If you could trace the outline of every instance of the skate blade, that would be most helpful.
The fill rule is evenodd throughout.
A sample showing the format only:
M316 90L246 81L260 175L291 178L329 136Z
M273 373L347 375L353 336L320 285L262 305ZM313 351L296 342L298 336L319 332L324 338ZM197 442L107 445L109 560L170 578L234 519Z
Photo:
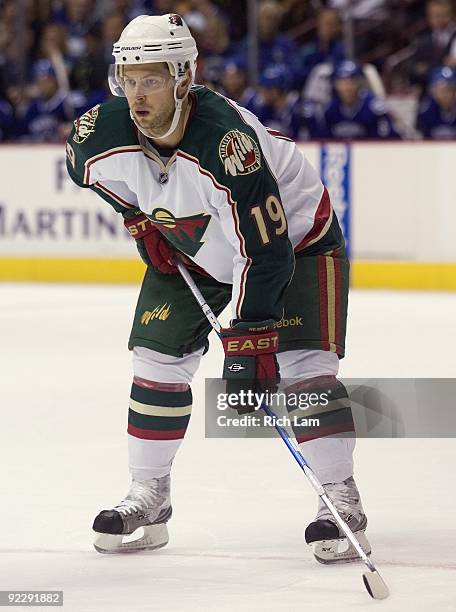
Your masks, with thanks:
M168 530L166 523L151 525L143 527L144 533L139 538L129 541L123 541L134 536L135 532L129 535L125 534L121 535L117 535L98 533L93 545L96 550L101 553L108 554L136 552L147 550L154 550L165 546L169 540Z
M323 564L340 563L347 563L361 560L358 553L346 538L340 538L338 539L317 541L312 543L313 553L317 561ZM371 547L363 530L354 533L362 548L367 555L371 555Z

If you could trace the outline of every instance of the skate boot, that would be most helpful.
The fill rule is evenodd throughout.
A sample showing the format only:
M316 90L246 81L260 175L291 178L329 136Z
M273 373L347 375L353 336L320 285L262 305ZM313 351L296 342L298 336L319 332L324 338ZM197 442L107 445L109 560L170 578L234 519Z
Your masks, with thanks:
M94 519L93 528L97 535L93 545L99 553L118 553L157 549L166 545L169 539L166 523L171 517L172 513L170 498L170 475L143 481L133 480L127 497L111 510L104 510ZM135 540L130 537L139 528L143 528L143 534ZM124 541L127 537L129 541Z
M315 521L309 524L305 531L305 539L307 543L312 545L315 558L321 563L325 564L347 562L359 560L359 555L336 524L332 515L320 499L319 507ZM354 533L365 553L370 555L371 547L365 535L367 520L362 507L359 492L352 476L341 483L325 484L324 489L343 519Z

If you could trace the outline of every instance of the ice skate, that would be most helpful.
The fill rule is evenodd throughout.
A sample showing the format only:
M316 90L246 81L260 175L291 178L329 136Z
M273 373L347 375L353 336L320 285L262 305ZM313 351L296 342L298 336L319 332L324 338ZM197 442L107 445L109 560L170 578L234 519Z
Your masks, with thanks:
M325 564L355 561L359 559L359 555L336 524L332 515L321 500L315 521L309 524L305 531L305 539L307 543L312 545L315 558L321 563ZM367 518L363 510L358 490L354 478L350 477L341 483L329 484L324 485L327 495L333 503L343 519L354 533L366 554L370 554L371 548L365 534L367 523Z
M170 477L167 475L160 478L155 478L145 481L132 481L131 487L126 498L111 510L103 510L94 520L93 529L97 535L93 545L99 553L115 553L134 552L142 550L152 550L165 546L169 540L166 522L171 518L172 512L170 497ZM130 538L141 527L144 533L136 539Z

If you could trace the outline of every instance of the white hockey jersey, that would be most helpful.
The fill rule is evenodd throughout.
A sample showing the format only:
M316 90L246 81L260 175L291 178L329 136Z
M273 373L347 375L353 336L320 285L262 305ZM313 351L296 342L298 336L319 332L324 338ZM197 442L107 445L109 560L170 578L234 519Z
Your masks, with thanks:
M265 128L252 113L205 87L195 85L191 91L192 110L183 139L166 165L144 140L131 119L127 102L122 98L96 106L77 120L67 143L67 165L70 176L79 186L91 188L127 218L141 209L172 244L218 281L233 284L233 318L249 321L281 320L283 293L293 273L294 261L293 251L302 251L321 244L321 252L340 246L341 234L327 194L317 173L292 141L278 132Z

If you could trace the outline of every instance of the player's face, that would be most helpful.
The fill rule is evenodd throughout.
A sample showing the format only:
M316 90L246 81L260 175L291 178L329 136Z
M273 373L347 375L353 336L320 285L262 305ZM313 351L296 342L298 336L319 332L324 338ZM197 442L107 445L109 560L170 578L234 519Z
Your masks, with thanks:
M165 133L172 120L175 107L173 89L175 81L170 75L168 67L165 63L152 63L125 67L123 78L123 88L130 108L138 125L145 130L150 130L155 134Z
M354 78L344 78L335 80L335 87L336 91L343 103L348 104L353 104L356 100L358 96L359 88L359 83L358 79Z
M455 108L456 104L456 89L450 84L446 83L442 83L437 85L432 88L432 94L434 98L440 106L446 110L450 110Z

